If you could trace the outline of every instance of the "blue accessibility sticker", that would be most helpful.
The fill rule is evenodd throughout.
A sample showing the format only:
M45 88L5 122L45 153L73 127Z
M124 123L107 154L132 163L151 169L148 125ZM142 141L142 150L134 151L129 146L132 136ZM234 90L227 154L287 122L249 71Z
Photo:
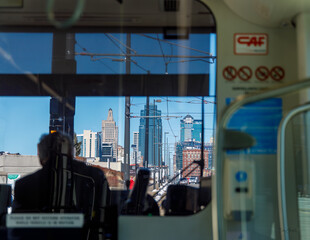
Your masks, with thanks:
M236 180L239 182L245 182L247 179L247 173L244 171L238 171L235 175Z

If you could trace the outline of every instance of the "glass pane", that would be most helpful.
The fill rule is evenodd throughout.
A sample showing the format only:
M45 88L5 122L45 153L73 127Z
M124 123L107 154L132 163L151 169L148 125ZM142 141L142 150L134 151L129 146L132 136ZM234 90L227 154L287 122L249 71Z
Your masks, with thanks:
M167 40L163 38L163 34L152 34L148 33L132 34L125 34L106 33L102 34L76 34L76 51L78 66L77 72L82 73L97 73L120 74L128 73L139 74L184 74L188 73L193 74L209 73L209 64L215 62L210 53L210 34L190 34L189 39L183 40ZM126 73L126 65L130 65L131 67Z
M130 97L130 104L130 170L130 178L135 182L136 172L141 168L146 167L150 169L151 173L150 185L148 191L150 195L154 195L162 187L161 193L155 196L155 200L162 204L168 186L173 183L185 184L199 189L200 170L192 161L201 159L202 127L202 97L163 97L149 97L149 111L147 115L147 97ZM124 175L120 174L125 168L124 144L125 140L125 116L124 112L125 102L125 97L79 97L76 102L75 129L77 136L77 141L81 143L80 150L77 154L79 159L100 167L106 173L111 189L125 189ZM215 106L214 97L207 97L204 102L205 114L204 119L205 123L204 130L204 157L205 163L203 176L212 176L212 164ZM188 168L172 182L167 183L184 168ZM148 134L148 141L145 139ZM162 214L166 213L162 210Z
M52 51L52 43L53 37L51 33L0 33L0 74L27 73L51 73Z
M37 145L42 134L47 133L48 131L49 115L49 97L0 97L0 110L1 114L0 119L0 184L9 183L12 187L12 201L14 198L14 185L17 180L41 168L42 167L37 156Z

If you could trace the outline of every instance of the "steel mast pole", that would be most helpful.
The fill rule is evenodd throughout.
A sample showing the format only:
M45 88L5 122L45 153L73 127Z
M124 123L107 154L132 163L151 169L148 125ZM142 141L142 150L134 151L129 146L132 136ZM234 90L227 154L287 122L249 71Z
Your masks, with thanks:
M155 132L156 134L155 129L155 98L153 101L154 105L153 106L153 157L154 169L153 176L154 180L153 180L154 182L153 189L157 188L156 187L156 180L155 182L156 176L156 162L155 157L156 159L155 149L156 151L155 144Z
M125 140L124 144L125 170L125 181L129 180L130 178L130 96L126 96L125 99ZM128 33L127 34L126 44L129 48L126 49L126 54L130 54L131 39L131 35L132 34ZM126 74L130 74L131 71L130 66L131 62L130 61L130 57L128 57L128 59L126 61Z

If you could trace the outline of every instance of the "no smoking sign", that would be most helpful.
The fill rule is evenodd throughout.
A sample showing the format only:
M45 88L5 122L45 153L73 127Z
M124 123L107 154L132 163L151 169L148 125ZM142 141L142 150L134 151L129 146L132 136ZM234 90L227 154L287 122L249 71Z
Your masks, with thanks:
M255 75L258 80L263 81L267 80L269 76L269 72L268 68L264 66L261 66L257 68L255 72Z
M238 74L239 78L244 81L248 81L252 76L252 71L250 67L246 66L243 66L239 69Z
M243 66L238 69L238 70L234 67L232 66L228 66L224 68L222 73L225 80L226 79L228 81L232 81L236 78L238 77L240 79L244 81L248 81L252 76L252 72L251 68L247 66Z
M270 78L275 81L281 81L285 76L285 71L281 66L277 66L273 67L269 70L266 66L260 66L255 69L255 78L260 81L265 81L269 78ZM223 69L223 77L228 81L232 81L237 78L238 78L243 81L248 81L252 78L253 74L253 73L252 69L248 66L243 66L238 69L238 70L233 66L228 66Z
M270 75L273 80L277 81L281 81L284 77L285 76L285 72L283 68L279 66L275 66L277 67L273 67L270 72Z
M236 68L235 68L232 66L228 66L224 68L223 72L223 76L226 80L230 81L234 80L237 76L237 72Z

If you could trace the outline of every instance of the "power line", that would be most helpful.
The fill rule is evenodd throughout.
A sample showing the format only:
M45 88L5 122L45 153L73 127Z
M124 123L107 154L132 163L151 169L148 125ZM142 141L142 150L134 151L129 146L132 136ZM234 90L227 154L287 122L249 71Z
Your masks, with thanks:
M182 114L191 115L189 114L195 115L199 115L197 114L201 115L201 113L199 112L170 112L170 114ZM217 113L213 112L206 112L203 114L208 115L214 115ZM137 115L140 113L133 112L130 114ZM164 114L168 115L167 113L163 112L161 113Z
M172 116L168 115L164 116L165 115L157 116L132 116L131 114L130 118L168 118L166 119L173 118L182 118L182 116Z
M160 49L162 54L165 65L165 73L168 74L168 63L167 63L165 55L161 45L161 42L159 40L158 35L157 33L157 38ZM171 58L170 59L171 61Z
M178 100L169 100L163 97L159 97L162 99L164 100L162 101L166 101L180 103L196 104L201 104L201 98L195 97L199 99L199 101L197 100L184 101ZM216 104L216 102L205 100L204 99L204 103L207 104L211 103L212 104Z
M177 46L183 48L198 52L209 55L210 56L213 58L217 58L214 56L213 57L211 53L196 49L185 46L178 44L165 40L161 39L157 37L157 38L152 37L148 35L142 34L138 34L138 35L148 38L155 40L164 42L168 44Z
M115 71L109 66L100 60L99 59L99 63L100 63L110 70L112 72L116 74L118 73ZM90 53L88 50L76 41L75 40L75 44L79 47L84 51L87 53Z
M169 119L167 119L168 123L169 126L172 133L175 138L177 137L174 132L171 126ZM167 99L167 114L169 115L168 101L168 96Z
M123 50L120 46L120 45L117 44L110 36L110 34L105 33L104 35L118 48L119 48L122 53L125 54L127 53L124 51Z
M127 45L122 42L111 34L107 34L108 36L116 41L121 45L125 47L127 49L135 54L138 52L136 51L135 50L131 48Z
M80 52L76 52L75 55L85 56L96 57L108 57L106 56L115 57L146 57L144 58L150 57L157 58L161 58L163 57L162 54L132 54L108 53L98 53ZM165 55L165 57L174 58L199 59L208 59L213 57L207 56L188 55Z

